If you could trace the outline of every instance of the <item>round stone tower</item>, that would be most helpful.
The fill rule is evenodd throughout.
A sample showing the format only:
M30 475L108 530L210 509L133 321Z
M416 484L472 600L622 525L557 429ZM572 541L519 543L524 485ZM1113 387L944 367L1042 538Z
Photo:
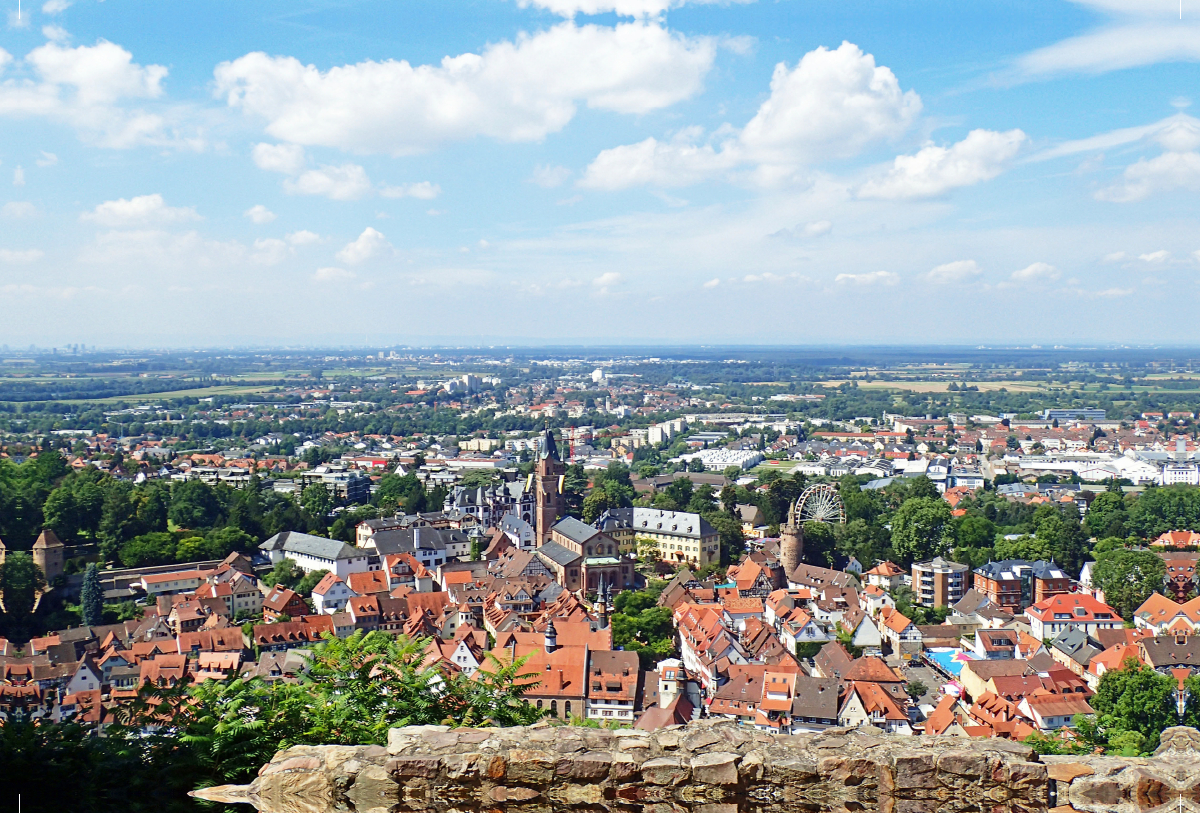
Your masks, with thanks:
M802 526L798 523L797 511L797 505L795 501L791 506L786 524L780 527L780 562L783 568L785 579L790 579L802 560L804 543Z

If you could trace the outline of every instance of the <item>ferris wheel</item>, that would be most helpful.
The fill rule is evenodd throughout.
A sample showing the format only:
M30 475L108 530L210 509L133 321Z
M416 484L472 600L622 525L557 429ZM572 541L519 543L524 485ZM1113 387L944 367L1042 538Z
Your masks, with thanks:
M830 524L845 524L845 508L835 485L827 483L822 483L808 486L795 504L795 515L798 523L814 521Z

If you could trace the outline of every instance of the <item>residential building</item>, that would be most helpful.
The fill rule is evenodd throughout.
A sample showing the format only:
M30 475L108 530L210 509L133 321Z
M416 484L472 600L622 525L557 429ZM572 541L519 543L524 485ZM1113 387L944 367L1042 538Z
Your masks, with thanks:
M344 610L350 599L358 596L346 583L342 578L331 572L326 574L318 584L313 588L311 595L314 611L319 614L330 614Z
M1085 594L1064 594L1047 598L1028 607L1025 611L1033 636L1043 640L1053 638L1068 627L1077 627L1090 634L1103 629L1115 629L1123 626L1123 621L1114 609Z
M344 578L352 573L369 570L368 554L365 550L349 546L340 541L297 532L284 531L274 536L262 543L259 547L274 564L289 558L293 561L305 574L318 570L326 570Z
M1070 592L1070 576L1053 562L1016 560L1003 560L986 564L974 571L974 589L987 597L992 605L1016 614L1022 612L1030 605L1055 595Z
M933 607L953 605L962 598L968 588L968 566L947 560L940 556L925 562L914 562L912 566L912 588L920 605Z
M716 530L698 514L649 508L636 508L610 509L600 516L594 526L618 542L621 552L638 552L639 540L646 540L654 545L654 554L661 561L701 568L719 559L719 536Z

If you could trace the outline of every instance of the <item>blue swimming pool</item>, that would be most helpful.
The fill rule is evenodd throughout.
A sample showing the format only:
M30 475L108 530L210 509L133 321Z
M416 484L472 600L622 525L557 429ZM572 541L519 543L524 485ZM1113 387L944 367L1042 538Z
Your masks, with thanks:
M934 649L925 651L925 657L935 662L942 671L956 678L960 675L964 661L969 660L975 660L974 656L959 649Z

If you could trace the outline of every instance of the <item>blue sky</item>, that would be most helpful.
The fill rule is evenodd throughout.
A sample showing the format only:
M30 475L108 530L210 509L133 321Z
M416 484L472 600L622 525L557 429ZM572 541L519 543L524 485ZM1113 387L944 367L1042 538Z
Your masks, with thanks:
M536 341L649 343L1012 342L1200 342L1194 314L1200 279L1200 125L1192 105L1200 96L1200 2L1169 0L981 0L972 3L847 0L450 0L157 3L131 0L44 0L17 6L12 1L0 38L0 342L16 346L85 342L102 346Z

